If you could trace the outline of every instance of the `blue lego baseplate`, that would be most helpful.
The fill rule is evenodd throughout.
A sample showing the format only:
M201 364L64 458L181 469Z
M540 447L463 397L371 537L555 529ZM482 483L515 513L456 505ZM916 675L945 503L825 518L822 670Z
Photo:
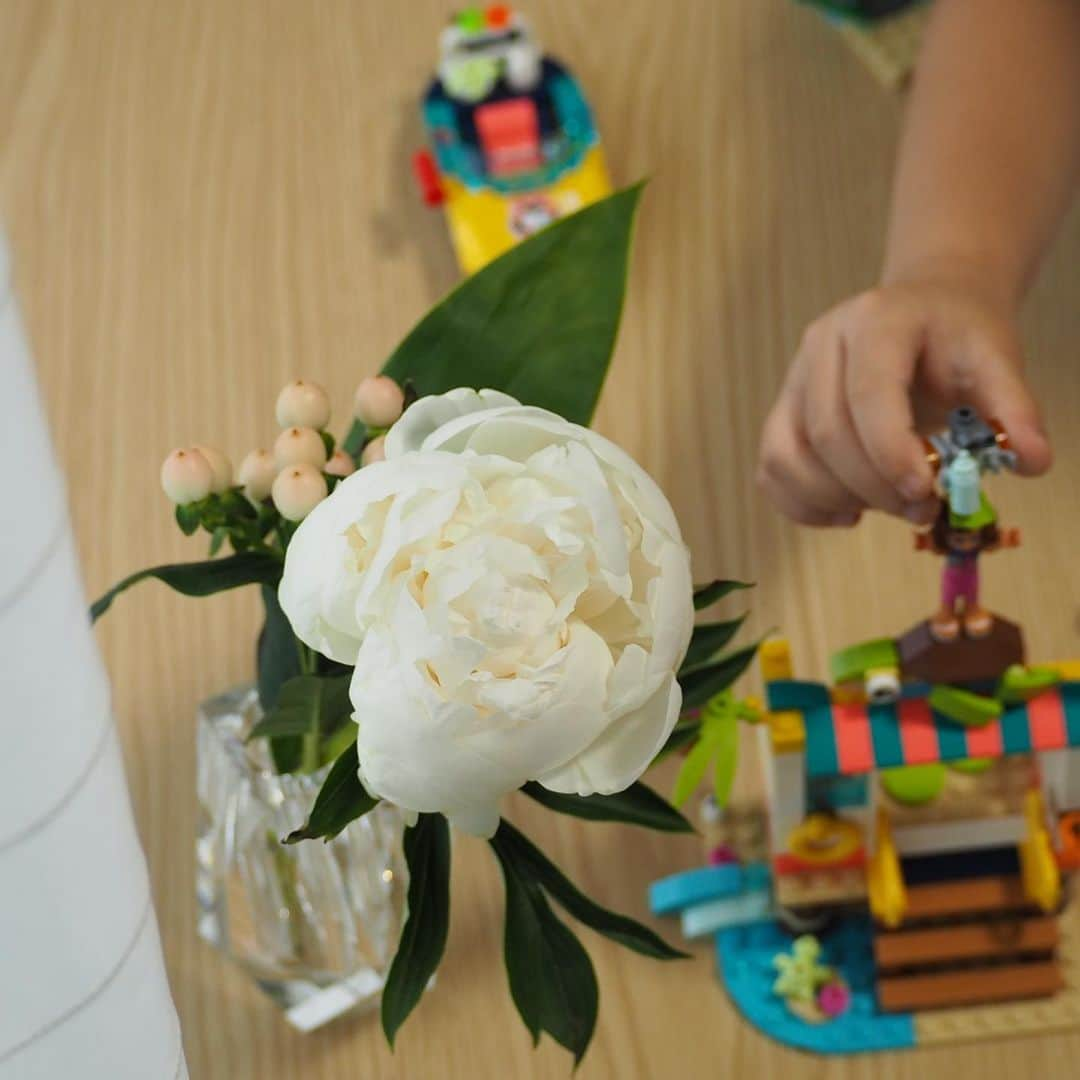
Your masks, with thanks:
M840 1054L909 1048L916 1045L913 1017L909 1014L885 1014L878 1012L874 991L874 970L871 927L868 918L848 917L818 936L824 948L823 962L840 971L851 991L851 1007L844 1015L821 1024L812 1024L790 1013L784 1001L771 991L776 975L772 962L775 955L791 950L791 936L772 920L722 930L716 938L720 976L736 1006L748 1021L775 1040L800 1049L823 1054Z

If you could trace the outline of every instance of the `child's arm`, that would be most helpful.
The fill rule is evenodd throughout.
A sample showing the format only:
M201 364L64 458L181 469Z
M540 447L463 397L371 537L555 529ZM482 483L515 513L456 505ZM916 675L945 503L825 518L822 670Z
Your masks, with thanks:
M809 326L763 433L760 476L763 487L786 513L805 524L851 524L869 506L928 523L938 507L916 425L941 424L947 408L965 402L1003 421L1026 473L1045 471L1052 455L1025 380L1015 312L1040 256L1070 200L1080 174L1080 0L937 0L919 65L900 156L882 285L836 307Z
M1004 309L1015 308L1074 193L1080 169L1080 5L1074 0L937 0L914 87L897 172L884 282L938 274L955 275Z

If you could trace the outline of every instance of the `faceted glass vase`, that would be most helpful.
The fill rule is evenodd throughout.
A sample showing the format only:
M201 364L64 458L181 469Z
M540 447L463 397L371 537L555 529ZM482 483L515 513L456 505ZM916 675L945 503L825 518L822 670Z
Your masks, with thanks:
M404 923L407 872L402 851L404 822L401 810L383 802L327 843L315 839L286 847L280 839L305 822L330 766L308 775L279 775L272 769L266 740L243 741L262 714L255 689L248 686L213 698L199 707L196 775L201 816L196 843L199 935L243 966L299 1030L311 1030L347 1011L369 1009L377 1004Z

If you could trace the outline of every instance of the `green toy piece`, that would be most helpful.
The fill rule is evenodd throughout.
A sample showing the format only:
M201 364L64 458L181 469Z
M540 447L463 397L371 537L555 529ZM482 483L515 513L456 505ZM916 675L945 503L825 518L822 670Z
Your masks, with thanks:
M984 757L976 757L957 760L950 763L950 767L955 771L965 774L972 775L980 774L986 771L993 763L993 759Z
M969 727L981 726L999 717L1003 710L1002 703L998 700L955 687L942 685L933 687L929 696L929 704L934 711L959 724Z
M779 973L772 987L774 993L782 998L813 1003L818 987L833 978L833 970L818 962L822 952L822 947L816 936L807 934L794 939L791 954L779 954L773 957L773 965Z
M710 763L714 763L714 793L717 804L722 808L727 803L734 780L738 758L738 726L740 721L754 723L761 719L760 712L747 701L736 699L731 690L724 690L710 698L702 710L699 736L687 755L676 779L672 800L675 806L683 805L701 781Z
M856 644L834 653L830 659L830 671L834 683L844 683L861 679L868 670L879 668L899 668L899 657L895 641L890 638L880 638Z
M970 514L960 514L949 510L949 524L951 528L956 529L975 531L997 522L998 518L995 510L984 493L980 491L980 503L978 508Z
M914 806L928 803L940 795L944 788L946 780L946 767L939 762L920 765L904 766L880 771L881 785L887 794L895 800L905 805Z
M1013 665L1006 670L997 687L996 697L1006 704L1016 704L1028 701L1061 682L1060 677L1055 669L1047 667L1037 667L1027 668L1020 665Z

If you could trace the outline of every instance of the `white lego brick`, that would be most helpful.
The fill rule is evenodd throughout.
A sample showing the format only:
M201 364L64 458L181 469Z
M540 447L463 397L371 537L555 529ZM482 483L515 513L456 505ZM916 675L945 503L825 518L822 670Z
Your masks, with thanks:
M772 770L773 753L767 723L756 724L756 732L758 751L758 758L767 805L772 803L774 780Z
M1036 756L1047 808L1059 814L1070 809L1067 798L1068 754L1075 752L1068 749L1053 750L1038 752Z
M997 818L928 823L893 827L893 838L897 851L903 856L946 853L956 851L1011 846L1019 843L1026 834L1026 824L1022 814Z
M786 852L789 834L805 817L807 812L806 797L805 754L793 753L773 754L770 761L771 774L771 792L769 808L770 839L773 855Z
M1080 809L1080 748L1066 748L1040 752L1038 756L1041 777L1048 810L1058 814Z

